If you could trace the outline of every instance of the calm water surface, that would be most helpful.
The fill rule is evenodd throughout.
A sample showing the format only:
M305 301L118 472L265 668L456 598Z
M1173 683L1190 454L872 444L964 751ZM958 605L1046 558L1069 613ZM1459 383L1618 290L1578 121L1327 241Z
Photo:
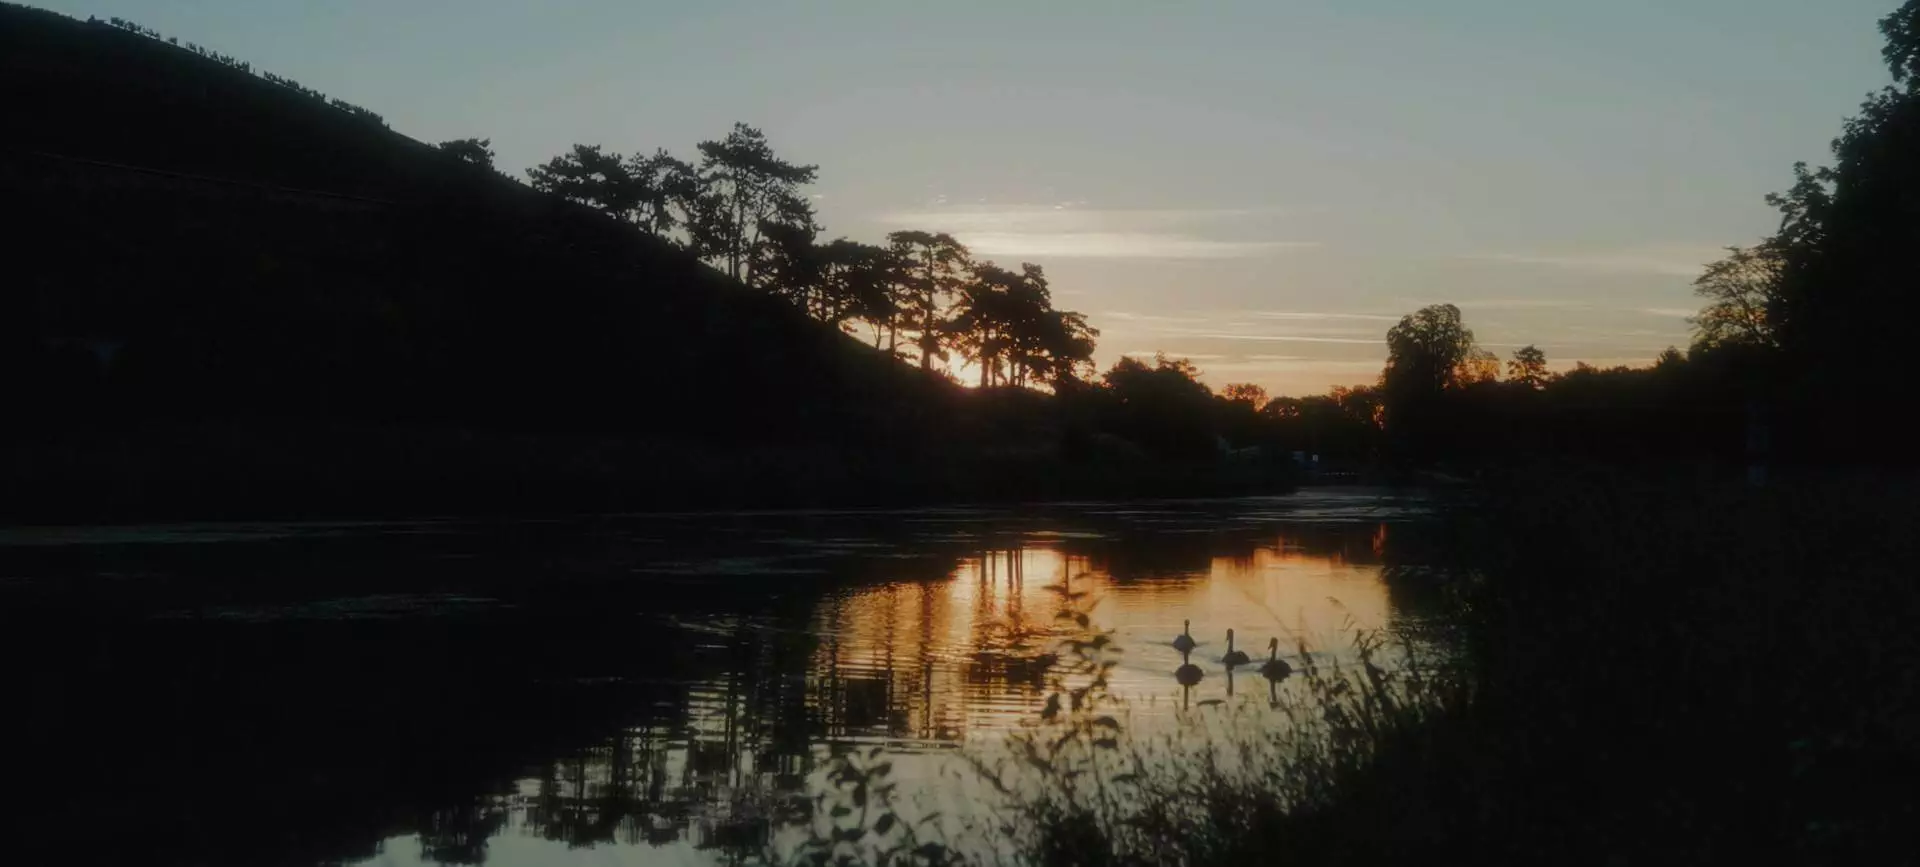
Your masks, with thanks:
M1068 505L1025 510L949 509L867 513L677 515L541 521L186 525L0 531L0 623L16 667L26 759L13 788L30 802L0 845L11 863L510 865L712 864L752 860L782 793L804 792L823 757L852 745L887 745L907 786L938 788L953 750L986 746L1040 710L1063 586L1094 594L1094 619L1127 649L1113 682L1140 727L1237 692L1267 698L1267 684L1250 670L1230 679L1218 663L1229 627L1257 659L1275 636L1289 655L1303 639L1316 654L1347 654L1356 628L1421 633L1432 621L1419 582L1395 579L1438 558L1430 501L1358 489L1236 501ZM1207 679L1186 691L1171 676L1182 659L1168 644L1189 619Z

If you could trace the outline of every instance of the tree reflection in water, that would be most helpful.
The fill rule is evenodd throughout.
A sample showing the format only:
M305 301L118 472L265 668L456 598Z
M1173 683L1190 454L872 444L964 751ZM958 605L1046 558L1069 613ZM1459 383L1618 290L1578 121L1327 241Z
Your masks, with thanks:
M970 743L984 744L1038 712L1054 647L1060 583L1100 600L1095 616L1129 649L1112 687L1143 715L1220 701L1234 685L1207 660L1224 648L1201 643L1205 677L1184 687L1169 675L1182 659L1165 641L1188 618L1203 638L1237 627L1253 646L1271 636L1330 638L1348 625L1417 624L1430 589L1411 578L1382 584L1383 565L1414 577L1429 548L1418 523L1250 517L1244 505L872 528L864 545L847 544L857 527L699 524L696 544L640 542L673 534L603 527L511 549L538 552L538 566L460 533L404 546L306 542L298 546L207 544L169 577L165 595L102 612L95 603L110 585L100 552L69 551L39 563L63 584L7 589L10 615L62 623L79 654L48 659L21 688L49 785L10 844L22 862L73 860L80 839L91 861L133 858L159 864L518 863L557 859L550 847L662 847L720 863L759 856L781 823L805 807L810 775L834 752L885 744L902 779L932 779L942 756ZM418 603L327 605L344 574ZM120 737L133 709L140 738ZM105 791L79 781L116 780Z

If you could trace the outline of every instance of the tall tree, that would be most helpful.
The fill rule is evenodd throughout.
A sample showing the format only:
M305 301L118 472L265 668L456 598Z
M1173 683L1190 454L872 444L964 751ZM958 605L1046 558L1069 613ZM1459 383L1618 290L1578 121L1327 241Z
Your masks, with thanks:
M914 333L920 368L931 369L934 358L946 358L947 316L950 302L965 284L970 270L971 256L967 248L949 234L907 230L888 234L889 246L901 260L899 295L902 301L901 324Z
M761 130L738 122L723 140L700 142L700 174L703 190L693 228L695 250L734 277L752 285L763 285L755 274L756 259L764 261L767 251L766 226L813 226L811 207L799 190L816 179L818 166L789 163L776 157Z
M897 267L891 252L880 247L842 238L818 248L821 265L821 280L814 297L812 314L822 321L840 326L852 319L874 320L885 315L890 306L890 297L887 291Z
M1015 333L1023 316L1017 296L1022 281L1020 276L989 261L972 263L968 279L958 290L952 317L946 328L953 347L976 363L980 371L979 385L984 388L996 383L1001 373L1002 362L1010 352Z
M1874 421L1877 397L1898 388L1911 359L1906 337L1920 312L1912 251L1920 248L1920 0L1909 0L1879 23L1886 42L1882 54L1894 84L1869 97L1833 143L1834 166L1815 170L1796 165L1794 187L1769 201L1782 211L1781 229L1770 242L1782 252L1782 270L1778 296L1768 316L1781 347L1834 412L1856 424L1823 424L1823 429L1886 428Z
M1401 319L1387 334L1389 355L1382 379L1388 392L1408 396L1436 395L1448 387L1458 384L1458 377L1474 348L1474 335L1464 326L1459 308L1451 303L1427 306Z
M1043 327L1043 343L1045 347L1045 367L1035 372L1046 377L1056 390L1094 371L1093 356L1100 332L1088 324L1084 315L1077 311L1048 311Z
M627 161L618 154L607 152L602 146L575 144L569 151L527 171L530 183L535 189L557 195L599 209L625 222L633 222L636 210L646 195L630 171Z
M816 242L817 233L811 225L769 223L763 227L763 246L756 260L761 285L771 292L785 297L810 315L816 315L817 297L825 276L826 264L823 250Z
M1727 257L1708 266L1694 284L1694 293L1708 302L1697 315L1688 320L1695 328L1695 345L1709 348L1732 344L1773 347L1777 342L1769 310L1778 309L1784 261L1772 244L1753 248L1730 247Z
M703 189L697 170L690 164L673 156L663 148L650 155L635 154L627 160L627 172L633 185L637 202L633 221L649 233L681 243L671 234L682 227L690 231L701 205ZM683 242L691 247L694 241L689 237Z
M1072 324L1051 307L1051 293L1042 267L1024 262L1018 274L988 262L977 263L972 267L971 276L960 292L948 330L956 347L980 365L982 386L1001 383L1024 387L1033 375L1051 376L1055 370L1053 352L1073 339L1062 332ZM1064 349L1070 356L1077 353L1072 346Z
M1049 283L1041 266L1031 263L1022 263L1018 281L1012 285L1009 295L1010 307L1005 326L1005 352L1011 385L1026 386L1036 376L1057 388L1070 380L1078 380L1082 372L1092 372L1092 357L1099 332L1087 324L1084 315L1074 311L1061 311L1053 307Z
M1538 390L1544 387L1550 379L1545 353L1535 346L1530 344L1515 351L1512 358L1507 364L1509 381L1532 390Z
M1420 464L1442 448L1449 433L1446 411L1443 405L1443 393L1464 384L1463 377L1474 354L1474 336L1463 324L1459 309L1450 303L1425 307L1405 317L1387 333L1389 357L1382 378L1388 429L1402 458Z

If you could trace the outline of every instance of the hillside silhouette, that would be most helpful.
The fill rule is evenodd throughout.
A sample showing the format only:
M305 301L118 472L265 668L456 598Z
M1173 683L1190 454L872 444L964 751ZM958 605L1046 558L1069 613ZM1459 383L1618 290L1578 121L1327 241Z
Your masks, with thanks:
M39 118L8 133L1 172L10 206L23 217L8 292L14 352L22 342L84 347L98 358L94 382L48 381L63 402L137 404L139 411L477 421L575 431L671 431L726 436L880 433L894 401L925 398L935 390L838 334L815 326L776 299L747 291L685 255L578 206L533 191L372 122L175 46L102 24L11 7L0 10L0 96L18 117Z
M347 424L367 438L365 425L413 425L408 452L436 452L447 431L679 440L714 448L830 442L843 447L920 442L933 405L953 399L953 387L809 318L778 297L748 289L680 251L584 206L542 193L391 130L369 112L348 111L210 56L115 26L9 5L0 8L0 100L27 123L11 126L0 149L0 189L17 220L0 317L14 436L87 443L88 433L160 425L138 441L242 439L199 449L215 461L250 450L303 465L349 439L312 423Z

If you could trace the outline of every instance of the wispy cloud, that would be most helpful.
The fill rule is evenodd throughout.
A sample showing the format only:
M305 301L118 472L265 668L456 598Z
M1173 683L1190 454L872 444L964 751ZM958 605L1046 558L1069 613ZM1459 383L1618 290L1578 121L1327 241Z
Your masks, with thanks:
M955 233L974 251L990 255L1061 258L1227 259L1257 257L1284 250L1318 247L1316 242L1224 242L1179 235L1163 235L1144 233L1090 233L1027 234L1007 233Z
M1269 373L1288 373L1322 371L1350 371L1376 375L1382 366L1382 361L1375 359L1316 359L1287 356L1247 356L1244 360L1210 363L1203 366L1203 371L1212 381L1219 382L1223 377Z
M1194 361L1213 361L1225 359L1229 356L1218 354L1201 354L1170 352L1162 350L1135 350L1122 353L1126 356L1138 358L1153 358L1163 354L1171 358L1182 358Z
M1267 342L1289 342L1369 345L1383 343L1381 338L1354 338L1291 334L1273 334L1213 332L1197 331L1174 331L1164 332L1171 335L1184 337L1225 340Z
M1128 311L1108 310L1100 312L1102 317L1111 320L1130 322L1192 324L1213 321L1207 317L1189 316L1173 316L1150 314L1144 314Z
M1459 259L1543 266L1591 272L1641 274L1686 277L1697 276L1707 263L1720 259L1726 254L1723 246L1688 244L1667 244L1663 245L1645 245L1619 249L1586 251L1502 252L1460 255Z
M1242 314L1257 318L1293 321L1356 320L1367 321L1397 322L1401 317L1392 315L1363 313L1305 312L1303 311L1246 311Z
M1180 259L1218 259L1260 257L1287 250L1319 247L1319 242L1299 240L1228 240L1218 228L1239 228L1249 217L1274 212L1250 209L1097 209L1063 205L1036 205L989 208L950 208L937 201L935 207L879 215L878 221L886 225L950 232L976 251L986 255L1058 258Z
M1637 311L1651 316L1674 318L1689 318L1699 314L1699 310L1684 308L1642 308Z
M1398 321L1396 317L1356 314L1226 310L1202 311L1188 315L1161 315L1109 309L1098 314L1101 320L1115 327L1126 325L1129 332L1140 331L1172 336L1193 337L1226 336L1230 339L1299 339L1303 341L1348 342L1332 340L1337 337L1351 337L1353 342L1379 342L1382 331L1377 322Z
M1479 310L1583 310L1591 309L1592 305L1586 302L1564 299L1536 298L1494 298L1466 300L1458 302L1458 306L1464 309Z

